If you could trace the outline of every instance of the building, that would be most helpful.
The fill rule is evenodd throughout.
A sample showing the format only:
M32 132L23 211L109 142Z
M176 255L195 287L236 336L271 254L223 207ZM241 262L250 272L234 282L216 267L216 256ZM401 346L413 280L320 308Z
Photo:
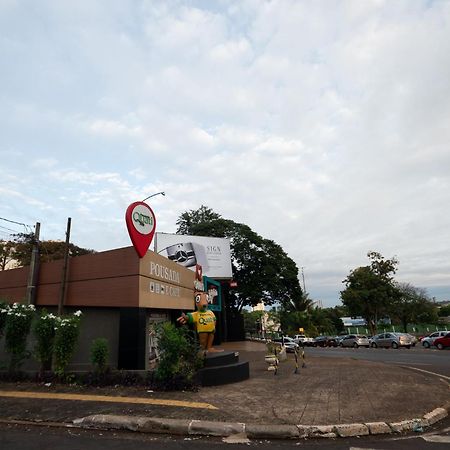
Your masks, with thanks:
M175 320L182 311L194 310L194 283L195 273L162 256L150 251L140 259L132 246L108 251L74 257L69 260L65 298L63 304L65 311L69 313L80 309L83 313L79 345L70 365L69 370L90 370L90 346L93 340L100 337L108 339L110 354L109 366L114 369L131 369L148 370L152 344L151 328L155 323L167 320ZM63 259L40 264L34 304L38 309L45 308L51 312L56 312L61 298ZM26 296L29 267L0 271L0 298L11 302L23 302ZM0 360L5 360L3 341L0 341ZM28 363L23 369L34 369L38 364ZM33 348L33 343L30 339L29 348Z

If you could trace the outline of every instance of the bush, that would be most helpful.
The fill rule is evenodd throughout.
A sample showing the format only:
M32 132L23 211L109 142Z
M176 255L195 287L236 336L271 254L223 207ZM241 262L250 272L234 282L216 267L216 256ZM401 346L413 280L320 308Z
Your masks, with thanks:
M57 322L56 327L54 346L54 373L62 378L65 374L65 370L71 359L75 350L79 334L81 318L81 311L77 311L72 315L59 318Z
M98 338L93 341L91 346L90 353L91 362L94 366L96 372L101 374L105 372L107 365L109 357L109 352L108 343L107 339L103 338Z
M34 323L33 328L34 334L36 338L35 357L41 365L41 373L47 370L51 370L51 366L54 348L54 343L57 323L59 318L43 309L37 319Z
M3 335L3 333L6 323L7 314L9 307L7 303L1 300L0 301L0 339Z
M172 324L166 321L157 329L160 354L160 360L154 376L155 381L160 384L160 387L168 389L180 389L191 388L195 386L195 376L198 370L203 365L203 360L199 353L199 347L195 334L183 327L178 328Z
M14 303L13 305L6 308L5 339L5 346L6 350L10 355L9 371L13 372L19 369L24 359L30 356L26 349L28 335L30 331L32 321L35 310L34 305L29 305Z

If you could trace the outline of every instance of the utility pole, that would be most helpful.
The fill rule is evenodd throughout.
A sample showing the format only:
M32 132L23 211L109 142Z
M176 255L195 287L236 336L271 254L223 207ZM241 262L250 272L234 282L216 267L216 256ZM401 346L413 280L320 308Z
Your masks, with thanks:
M301 268L302 272L303 288L304 293L306 294L305 280L304 273L304 267L302 266Z
M65 243L64 254L64 260L63 265L62 276L60 296L58 307L58 316L62 316L64 305L66 293L67 275L68 264L69 252L70 234L71 226L71 218L69 217L67 221L66 239Z
M27 305L35 304L36 294L36 287L38 275L39 263L39 245L40 227L40 223L36 221L35 229L33 246L32 250L28 280L27 284L26 301Z

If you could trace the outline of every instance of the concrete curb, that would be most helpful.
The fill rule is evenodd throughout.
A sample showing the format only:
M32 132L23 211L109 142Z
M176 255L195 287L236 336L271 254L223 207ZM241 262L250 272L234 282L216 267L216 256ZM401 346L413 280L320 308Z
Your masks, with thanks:
M314 438L332 438L387 434L415 431L419 432L448 416L449 404L443 407L434 409L420 418L413 419L396 422L379 422L325 425L294 425L252 424L179 419L153 418L134 416L104 415L93 415L74 420L73 425L86 428L115 429L148 433L186 435L226 437L239 435L251 439L291 439Z

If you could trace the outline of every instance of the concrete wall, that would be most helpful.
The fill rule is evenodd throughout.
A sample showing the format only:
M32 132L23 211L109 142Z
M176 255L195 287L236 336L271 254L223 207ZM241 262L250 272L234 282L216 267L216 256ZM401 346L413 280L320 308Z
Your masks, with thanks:
M83 314L82 317L80 334L76 351L68 368L69 371L88 371L92 369L90 362L90 349L93 340L97 338L107 338L109 346L109 366L114 369L117 368L118 362L119 338L119 330L120 310L117 308L81 308ZM4 337L0 341L0 365L7 365L10 356L5 352ZM33 357L22 365L22 369L28 371L35 371L39 370L39 365ZM31 331L28 341L28 350L32 352L35 345L35 339ZM71 314L79 308L66 308L66 313ZM56 308L49 307L46 311L56 313Z

